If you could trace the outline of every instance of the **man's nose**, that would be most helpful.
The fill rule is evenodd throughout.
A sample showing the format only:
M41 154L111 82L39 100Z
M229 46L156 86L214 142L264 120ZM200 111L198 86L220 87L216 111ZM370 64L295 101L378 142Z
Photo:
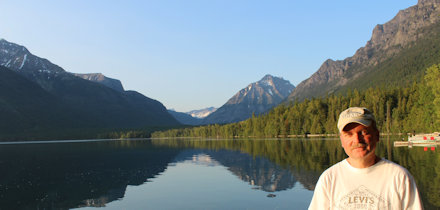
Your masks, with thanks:
M353 142L356 143L363 143L364 141L364 137L362 133L355 133L353 136Z

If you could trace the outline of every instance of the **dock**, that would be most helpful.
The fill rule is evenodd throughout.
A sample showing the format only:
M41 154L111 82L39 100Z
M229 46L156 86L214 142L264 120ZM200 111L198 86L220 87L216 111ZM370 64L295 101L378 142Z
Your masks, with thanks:
M418 142L400 141L394 141L394 147L403 147L405 146L410 147L414 146L427 147L435 147L440 145L440 141L430 142L431 141L422 142Z

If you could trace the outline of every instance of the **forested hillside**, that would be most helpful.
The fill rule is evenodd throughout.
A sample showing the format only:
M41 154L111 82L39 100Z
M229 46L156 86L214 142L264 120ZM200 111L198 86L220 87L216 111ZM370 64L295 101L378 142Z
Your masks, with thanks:
M337 130L336 126L339 113L348 107L353 106L361 106L366 107L375 113L379 129L383 132L403 133L410 132L430 132L440 130L440 70L439 65L433 65L426 70L425 74L420 82L415 82L411 85L407 87L398 87L385 89L380 87L370 88L364 91L352 90L348 90L346 94L330 95L320 98L306 99L301 102L293 102L287 105L281 105L271 110L268 114L256 117L254 116L248 120L237 123L222 125L213 125L181 129L175 129L167 131L153 133L152 137L182 137L186 136L197 137L220 137L224 138L243 137L274 137L303 134L307 133L318 134L336 134Z
M298 84L295 89L289 97L291 101L314 97L322 97L327 94L340 93L344 94L349 89L367 90L370 87L381 86L386 88L403 87L411 85L413 81L419 81L423 74L423 71L428 67L437 63L440 56L440 0L420 0L416 5L400 11L393 19L384 24L379 24L374 28L371 38L364 47L359 48L353 56L340 60L333 60L329 59L323 63L319 69L312 76Z

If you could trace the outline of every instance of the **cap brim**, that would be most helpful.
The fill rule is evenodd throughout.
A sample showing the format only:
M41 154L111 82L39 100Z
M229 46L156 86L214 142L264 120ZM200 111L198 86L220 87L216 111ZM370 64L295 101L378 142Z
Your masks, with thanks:
M371 126L372 122L372 120L362 119L355 119L345 122L343 126L341 127L339 131L342 132L343 130L348 124L353 123L357 123L363 125L367 127Z

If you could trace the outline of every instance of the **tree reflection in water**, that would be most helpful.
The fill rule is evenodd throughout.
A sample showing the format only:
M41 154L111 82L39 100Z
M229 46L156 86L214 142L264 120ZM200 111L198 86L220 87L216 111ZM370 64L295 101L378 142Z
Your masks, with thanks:
M65 209L83 206L102 206L106 203L118 199L123 198L127 185L139 185L165 170L169 162L171 162L178 153L178 149L166 147L159 147L152 145L150 141L111 141L107 142L61 143L39 144L9 145L0 145L0 193L0 209Z
M275 164L263 157L253 157L245 153L223 149L215 150L198 149L196 150L189 150L181 153L177 159L176 157L176 162L182 162L191 159L193 163L210 166L222 165L228 169L229 171L240 179L250 184L255 189L262 190L268 192L272 192L285 190L293 188L296 182L296 180L290 170L281 167Z
M184 140L180 139L168 140L153 140L154 144L165 144L170 146L179 147L196 148L216 150L225 149L237 151L248 154L254 157L264 157L281 167L290 170L296 180L300 182L306 189L313 190L320 175L323 171L332 165L344 159L346 156L340 144L339 138L333 139L299 139L291 140L285 139L263 140L256 140L252 139L246 140L241 139L231 140ZM401 165L409 170L416 180L425 208L426 209L440 209L440 147L428 148L428 152L422 147L417 147L411 148L403 147L395 148L392 146L394 140L400 140L402 137L387 137L381 139L376 151L379 156L386 158Z
M0 209L38 209L49 208L64 209L85 206L103 206L107 203L124 197L128 185L141 185L164 172L171 165L183 161L190 161L208 166L221 165L245 182L249 183L251 188L271 193L293 188L299 182L308 190L313 190L320 174L330 166L346 158L338 140L309 139L283 140L213 140L163 139L159 140L120 141L46 144L0 145ZM379 156L387 158L404 166L414 175L421 193L426 210L440 208L440 156L438 150L425 152L422 148L392 148L389 140L382 140L377 149Z

